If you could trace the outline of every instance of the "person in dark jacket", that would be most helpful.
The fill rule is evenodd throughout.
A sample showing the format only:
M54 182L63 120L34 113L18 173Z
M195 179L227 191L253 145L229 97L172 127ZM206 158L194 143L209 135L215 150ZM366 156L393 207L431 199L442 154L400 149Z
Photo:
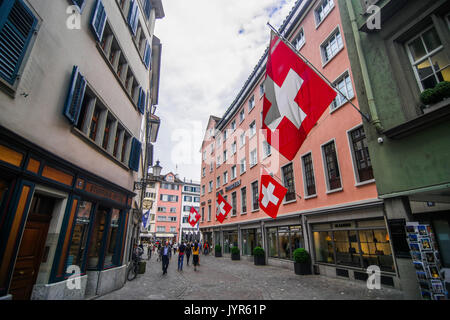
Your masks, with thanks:
M189 242L188 242L185 249L186 261L186 262L189 267L189 262L192 251L191 243Z
M185 252L186 247L183 242L178 247L178 254L179 252L178 259L178 271L182 271L183 267L183 263Z
M167 242L166 242L164 246L161 248L161 252L162 264L163 275L167 274L167 270L169 265L169 257L171 253L171 251L170 247Z

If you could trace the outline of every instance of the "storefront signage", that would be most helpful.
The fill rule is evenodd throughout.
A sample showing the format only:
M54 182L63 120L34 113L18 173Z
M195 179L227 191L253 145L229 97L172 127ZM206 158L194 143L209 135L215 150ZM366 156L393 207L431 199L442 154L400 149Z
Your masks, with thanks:
M225 188L226 192L230 191L231 190L240 186L241 184L241 180L237 181L230 185Z
M353 226L352 223L338 223L340 224L335 224L334 227L337 228L349 228Z
M125 204L126 202L126 196L106 189L100 186L90 183L86 183L86 187L85 191L96 195L105 198L112 200L116 202Z

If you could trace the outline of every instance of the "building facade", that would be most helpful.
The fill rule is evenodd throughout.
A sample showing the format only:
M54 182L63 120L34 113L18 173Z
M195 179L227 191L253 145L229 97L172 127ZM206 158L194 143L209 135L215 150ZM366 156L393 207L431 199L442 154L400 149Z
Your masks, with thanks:
M435 236L445 274L447 289L449 289L450 269L450 167L449 163L450 119L450 99L426 105L420 101L420 94L427 89L433 89L439 82L450 81L450 3L446 1L365 1L351 0L339 2L350 57L356 82L355 89L362 111L371 115L375 125L364 123L370 153L373 157L373 165L379 196L385 201L387 218L393 232L396 228L397 234L394 245L396 262L406 297L410 299L420 298L419 285L404 232L406 222L416 222L428 224Z
M203 218L200 227L205 240L222 246L224 253L228 254L232 246L239 247L243 256L251 257L256 246L264 247L268 264L293 268L293 251L298 248L305 248L311 253L314 272L333 277L339 277L365 281L367 277L366 268L374 264L381 269L381 282L386 285L400 287L389 234L386 224L383 201L378 198L362 117L358 111L341 95L336 98L312 130L293 161L288 161L266 143L261 129L264 88L265 65L267 58L267 49L235 100L225 113L222 118L210 117L202 147L201 212ZM358 100L338 4L336 0L297 1L279 32L351 101L358 108ZM259 207L260 178L263 170L273 174L288 190L276 220L266 215ZM217 193L222 194L233 209L222 225L215 218Z
M190 212L192 207L200 213L200 184L190 181L189 183L185 178L182 191L182 200L180 223L180 228L178 242L187 241L200 241L200 234L198 224L194 227L189 223L189 218Z
M155 20L164 16L161 1L134 0L108 1L57 1L53 2L36 0L5 0L0 2L0 243L0 299L77 299L104 294L123 286L132 243L139 234L139 217L132 209L137 209L133 186L143 173L146 115L150 110L151 85L152 37ZM69 277L81 282L80 289L68 287Z

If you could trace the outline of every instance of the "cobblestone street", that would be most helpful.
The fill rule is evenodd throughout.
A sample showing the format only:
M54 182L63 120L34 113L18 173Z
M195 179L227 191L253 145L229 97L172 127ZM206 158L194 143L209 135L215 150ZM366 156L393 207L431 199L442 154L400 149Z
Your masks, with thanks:
M319 275L299 276L290 270L271 266L255 266L253 262L242 259L238 261L232 261L230 257L215 258L214 256L207 256L201 255L199 271L195 272L193 266L185 264L182 272L177 272L177 256L173 256L170 262L167 276L162 275L161 263L156 261L155 255L147 264L146 273L137 277L134 281L127 282L122 289L98 298L100 300L251 300L335 300L339 299L352 300L362 299L360 300L383 299L396 300L403 299L402 293L397 290L383 287L379 290L368 290L365 283L331 278Z

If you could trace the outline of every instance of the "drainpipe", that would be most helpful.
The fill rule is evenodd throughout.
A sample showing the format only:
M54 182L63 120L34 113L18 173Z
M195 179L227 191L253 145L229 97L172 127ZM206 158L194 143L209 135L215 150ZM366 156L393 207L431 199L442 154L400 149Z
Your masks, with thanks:
M367 97L369 106L369 110L371 118L372 119L370 123L375 126L378 133L383 133L384 129L378 117L377 110L373 93L372 87L369 76L367 66L366 60L362 48L361 39L358 28L355 14L352 2L351 0L346 0L347 7L350 18L351 24L356 46L357 53L359 60L362 73L363 80L366 90Z

